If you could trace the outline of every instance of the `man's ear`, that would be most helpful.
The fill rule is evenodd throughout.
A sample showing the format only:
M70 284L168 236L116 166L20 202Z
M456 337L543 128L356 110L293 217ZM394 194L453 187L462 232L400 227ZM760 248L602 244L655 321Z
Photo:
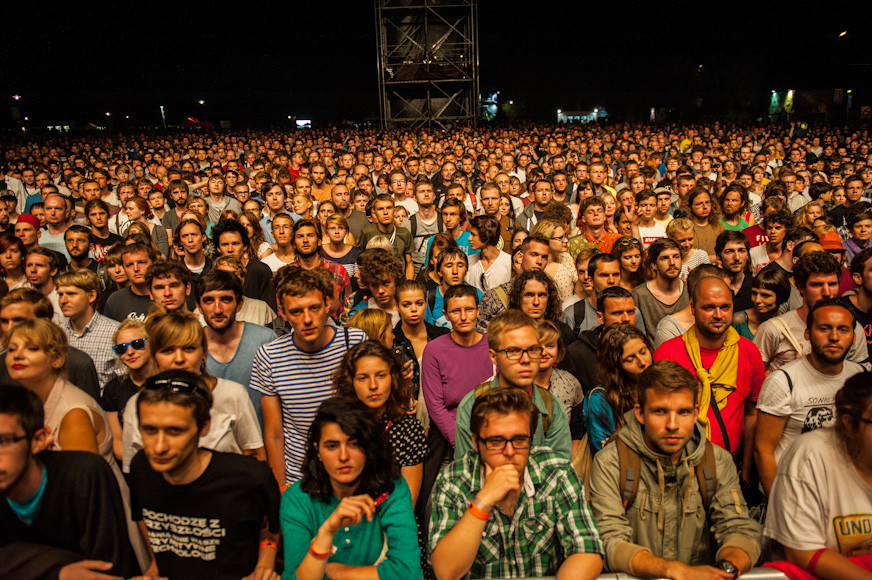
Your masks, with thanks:
M640 424L644 426L643 410L641 406L637 403L634 407L634 412L637 420Z
M604 323L604 318L603 313L598 310L597 308L596 319L599 325L603 325Z
M186 296L190 296L191 292L191 284L187 282L185 290L185 294Z
M489 349L489 356L493 365L497 367L497 354L493 349Z
M199 433L199 437L205 437L209 432L211 424L211 419L208 419Z
M30 446L32 455L38 454L47 449L52 445L54 438L50 432L50 427L44 426L35 433L31 439Z

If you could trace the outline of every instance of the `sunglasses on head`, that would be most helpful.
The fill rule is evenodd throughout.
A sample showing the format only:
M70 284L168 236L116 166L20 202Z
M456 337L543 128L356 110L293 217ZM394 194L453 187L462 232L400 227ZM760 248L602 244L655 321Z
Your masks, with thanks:
M112 348L118 356L124 355L127 351L128 347L132 347L135 351L140 351L144 349L146 344L147 338L139 338L125 343L121 343L113 345Z
M199 387L196 382L192 382L181 378L160 378L162 379L150 380L146 382L145 388L152 390L157 390L166 389L175 393L192 394L197 391Z

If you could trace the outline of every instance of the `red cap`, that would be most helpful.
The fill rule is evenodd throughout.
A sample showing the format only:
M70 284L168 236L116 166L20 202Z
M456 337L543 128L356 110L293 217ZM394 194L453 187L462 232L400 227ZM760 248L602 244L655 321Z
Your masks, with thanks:
M41 228L41 223L37 217L31 214L20 214L18 218L16 223L25 223L30 225L37 229Z
M845 249L838 234L834 232L826 232L819 235L819 240L824 250L829 251L845 251Z

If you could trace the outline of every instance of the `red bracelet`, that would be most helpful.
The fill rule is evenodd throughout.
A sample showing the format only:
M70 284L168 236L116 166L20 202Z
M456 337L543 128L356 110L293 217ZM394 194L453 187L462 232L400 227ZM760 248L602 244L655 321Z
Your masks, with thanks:
M272 548L277 550L279 548L278 547L277 543L267 539L268 540L264 540L260 543L259 550L263 550L267 548Z
M333 552L332 550L325 553L320 553L316 551L311 543L310 544L309 554L310 554L317 559L325 560L331 556Z
M470 514L474 516L474 517L483 521L487 521L491 514L480 509L472 501L468 508Z
M806 571L813 575L819 560L822 554L828 550L826 548L822 548L815 553L810 560L806 567Z
M280 493L282 493L282 494L289 488L290 484L291 483L287 483L280 486Z

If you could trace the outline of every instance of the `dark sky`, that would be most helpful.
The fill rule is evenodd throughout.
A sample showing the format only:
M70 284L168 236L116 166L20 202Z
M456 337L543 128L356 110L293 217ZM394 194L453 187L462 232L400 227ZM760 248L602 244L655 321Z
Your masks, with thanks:
M232 119L235 125L283 123L289 114L322 122L343 119L358 120L378 113L374 9L369 0L347 0L338 2L236 3L238 8L219 11L217 3L116 2L112 4L21 2L5 7L0 82L3 102L13 105L12 94L21 94L20 111L35 120L105 122L108 110L119 125L126 114L137 124L159 124L159 105L165 105L170 124L194 114L211 120ZM615 116L641 115L651 107L691 108L700 95L712 114L730 109L751 110L765 103L769 90L854 88L855 99L868 101L872 72L872 38L869 2L773 2L769 3L659 2L581 2L482 0L479 7L480 71L482 92L500 90L502 99L513 99L528 118L552 118L556 109L605 107Z

